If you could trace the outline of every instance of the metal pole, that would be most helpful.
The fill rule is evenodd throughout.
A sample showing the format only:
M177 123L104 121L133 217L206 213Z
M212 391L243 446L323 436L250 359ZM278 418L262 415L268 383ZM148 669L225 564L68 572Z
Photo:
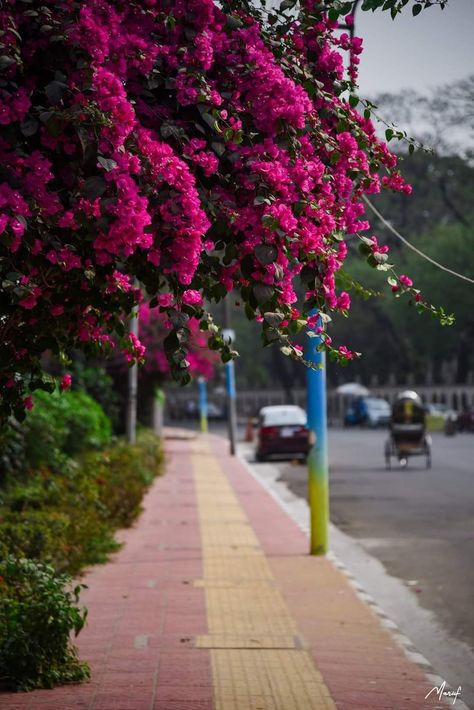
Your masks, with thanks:
M155 434L161 438L163 437L163 420L165 400L165 393L159 386L155 392L153 404L153 430Z
M225 364L227 398L228 408L228 425L229 431L230 453L234 457L236 453L237 426L236 403L235 372L233 360Z
M234 361L229 361L225 366L225 373L226 379L228 427L230 448L230 454L235 457L236 451L237 427L236 396L235 377ZM231 320L229 295L224 300L224 326L223 335L224 339L233 342L235 339L235 334L230 325Z
M199 396L200 427L202 433L208 433L208 424L207 401L207 385L206 381L203 376L198 378Z
M328 463L327 427L325 352L318 352L317 348L321 343L321 337L308 337L305 355L306 360L317 365L318 369L307 369L307 403L308 423L312 444L308 458L308 493L310 512L310 555L324 555L328 550L329 498Z
M138 365L134 364L129 368L128 373L127 401L126 416L126 438L129 444L134 444L136 440L137 410L137 391ZM129 321L129 333L138 337L138 309L134 309Z

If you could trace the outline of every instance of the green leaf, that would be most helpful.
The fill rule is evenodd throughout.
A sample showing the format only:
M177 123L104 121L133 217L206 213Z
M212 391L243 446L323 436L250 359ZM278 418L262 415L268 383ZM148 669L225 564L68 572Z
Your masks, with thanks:
M83 193L86 198L92 201L96 199L106 192L107 184L104 179L100 176L93 176L86 179L84 183Z
M415 3L412 8L412 12L413 16L417 16L421 12L423 8L421 4L419 3Z
M269 324L272 328L278 328L278 327L281 323L283 319L283 315L275 312L265 312L264 314L264 318L265 322Z
M160 134L164 139L175 138L179 137L180 130L177 126L172 123L164 122L160 127Z
M166 337L163 342L164 349L167 354L173 353L179 349L179 342L178 337L175 330L172 330Z
M383 264L388 260L388 256L386 253L374 252L373 256L375 260L378 264Z
M225 153L225 145L221 142L217 141L213 141L212 143L211 141L211 146L215 153L220 157Z
M38 121L34 118L30 118L23 121L20 125L20 129L22 133L25 137L29 137L33 135L37 132L39 125Z
M267 265L275 261L278 254L276 247L272 245L262 244L258 244L255 249L255 256L261 265Z
M245 306L245 313L248 320L253 321L255 318L255 310L247 303Z
M201 115L202 119L211 129L215 130L217 125L215 118L210 114L205 112Z
M117 163L113 159L102 157L104 156L99 156L98 158L98 162L107 172L117 167Z
M243 26L243 22L239 18L232 15L228 15L226 19L225 28L230 30L234 30L239 29Z
M48 84L45 88L45 92L49 102L51 105L55 105L59 103L63 98L68 88L66 84L60 81L55 80Z
M253 292L259 304L264 304L270 302L274 294L274 287L264 284L256 284L253 288Z
M278 221L274 216L269 214L265 214L262 218L262 224L268 229L272 231L275 231L278 227L279 223Z
M15 62L15 60L11 57L7 55L1 55L0 58L0 70L6 69L9 66Z

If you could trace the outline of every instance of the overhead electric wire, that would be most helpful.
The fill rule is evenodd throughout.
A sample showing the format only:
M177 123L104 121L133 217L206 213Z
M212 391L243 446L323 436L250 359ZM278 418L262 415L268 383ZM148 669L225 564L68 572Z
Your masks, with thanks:
M365 195L361 197L385 227L404 244L430 263L440 269L458 278L466 281L474 285L474 279L471 278L457 272L439 263L421 251L412 244L395 229L383 216Z

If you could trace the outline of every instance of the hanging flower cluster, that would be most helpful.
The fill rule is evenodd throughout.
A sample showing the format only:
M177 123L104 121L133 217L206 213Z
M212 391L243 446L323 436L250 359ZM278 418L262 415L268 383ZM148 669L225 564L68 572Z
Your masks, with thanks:
M43 376L40 357L46 349L63 358L69 347L108 350L116 343L138 360L143 355L140 344L129 341L122 322L146 292L172 325L164 346L173 376L183 382L189 377L184 334L190 317L212 332L212 344L226 360L233 356L202 308L204 299L218 301L232 289L239 290L249 318L262 321L265 343L279 340L285 353L301 357L290 336L305 325L309 313L316 308L327 322L331 311L349 309L349 295L336 290L335 276L347 256L344 236L368 229L360 196L378 192L382 187L409 192L386 145L377 139L368 115L358 114L354 95L360 39L338 34L337 3L304 0L297 18L280 11L268 14L244 0L215 3L211 0L45 0L40 4L5 0L0 10L0 126L0 265L2 286L0 316L1 412L21 416L31 390L52 387ZM354 356L346 348L333 348L327 335L326 346L340 361ZM386 255L369 247L378 268L386 268ZM295 278L304 283L304 300L297 304ZM350 72L345 76L343 54L351 55Z

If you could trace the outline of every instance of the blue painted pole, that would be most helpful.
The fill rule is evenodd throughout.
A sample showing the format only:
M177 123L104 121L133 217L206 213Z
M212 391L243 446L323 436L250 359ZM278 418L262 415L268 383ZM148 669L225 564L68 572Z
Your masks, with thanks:
M206 380L202 377L198 377L199 399L200 425L201 433L208 433L208 418L207 395L207 385Z
M233 457L236 452L237 425L236 406L236 395L235 376L234 361L232 360L225 364L226 387L228 410L228 424L229 430L230 452Z
M307 368L307 403L308 425L312 444L308 458L308 494L310 510L310 555L324 555L328 550L329 500L327 423L325 353L317 350L322 341L320 336L308 337L305 353L305 359L315 365L317 369Z

